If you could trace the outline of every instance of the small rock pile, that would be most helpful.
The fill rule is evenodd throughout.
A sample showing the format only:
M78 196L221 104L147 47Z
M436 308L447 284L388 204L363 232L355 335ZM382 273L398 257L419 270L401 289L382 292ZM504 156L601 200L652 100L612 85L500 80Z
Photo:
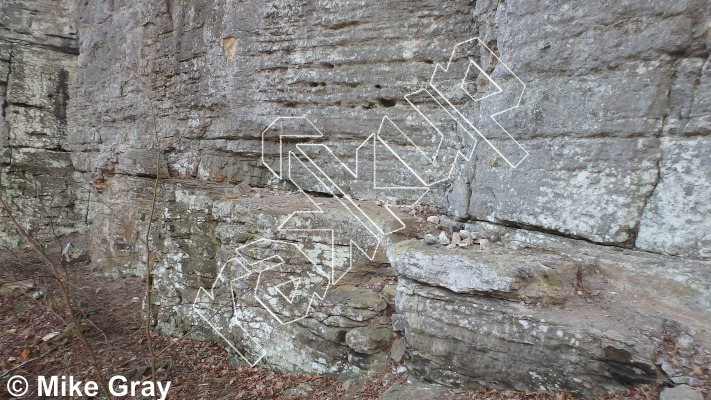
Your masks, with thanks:
M480 236L482 236L480 232L471 232L465 229L453 232L450 237L443 229L437 236L431 234L425 234L423 239L426 244L431 245L439 244L445 246L449 249L462 248L467 248L471 246L478 245L480 250L491 250L493 246L490 240ZM440 226L440 218L437 216L431 216L427 218L427 222Z

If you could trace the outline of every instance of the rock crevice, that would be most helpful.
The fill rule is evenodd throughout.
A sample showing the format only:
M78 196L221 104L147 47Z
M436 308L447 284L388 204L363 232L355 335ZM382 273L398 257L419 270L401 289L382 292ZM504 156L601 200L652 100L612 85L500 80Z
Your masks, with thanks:
M156 264L154 279L157 328L163 333L219 341L240 361L256 360L277 369L353 378L399 363L418 378L457 387L491 386L593 395L646 383L696 384L708 375L711 254L711 69L708 1L636 0L601 5L588 2L475 1L295 2L209 0L204 4L134 0L118 3L90 0L81 6L70 0L8 0L0 5L0 187L32 234L48 241L55 235L88 234L93 268L107 275L143 274L147 219L157 211L150 238ZM527 85L518 107L491 119L511 98L484 95L492 88L486 76L466 77L467 88L483 98L470 103L465 96L426 110L427 98L404 97L428 88L436 65L446 65L456 45L477 36L499 57L477 53L484 71L504 86L517 83L504 71L506 65ZM354 177L332 157L353 168L365 139L381 127L385 117L408 138L383 133L398 153L379 154L379 185L409 186L408 167L418 168L430 189L415 208L401 206L419 195L384 192L375 183L375 172ZM363 208L379 228L388 231L397 226L385 205L402 218L405 229L384 239L375 254L349 263L350 237L372 244L366 231L338 202L344 198ZM297 169L280 181L266 166L292 160L281 144L296 152L306 142L330 146L309 148L343 196ZM449 139L444 145L472 158L452 157L451 179L431 185L439 171L427 164L412 138L436 147L440 136ZM325 137L291 141L262 134L276 118L307 116ZM289 213L323 205L325 215L290 221L303 228L314 222L343 230L329 257L329 238L279 229ZM299 290L296 283L328 292L315 300L307 318L275 325L294 316L294 308L269 308ZM309 278L243 301L242 308L232 308L235 293L256 293L262 277L287 275L302 268ZM503 128L529 153L515 169L501 157L511 143ZM258 265L259 255L282 250L292 266ZM17 246L21 240L0 215L0 245ZM463 115L481 130L475 148L466 131ZM157 209L151 211L152 185L158 177ZM462 242L460 230L479 237ZM312 197L294 190L297 180ZM671 354L670 342L684 348ZM209 313L225 305L227 313Z

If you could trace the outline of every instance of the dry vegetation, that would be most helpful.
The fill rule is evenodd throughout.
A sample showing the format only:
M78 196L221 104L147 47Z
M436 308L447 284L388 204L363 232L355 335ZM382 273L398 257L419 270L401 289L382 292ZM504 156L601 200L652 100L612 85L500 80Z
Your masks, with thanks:
M94 375L87 353L73 332L62 297L58 295L57 284L41 262L31 252L0 257L0 294L0 397L9 398L4 385L8 377L17 374L30 378L41 375L71 375L80 380L91 380ZM407 374L391 372L375 374L367 379L344 384L327 377L280 373L261 368L235 365L222 347L215 343L190 341L187 337L170 338L153 333L152 337L157 359L157 380L172 381L168 399L378 399L390 386L407 382ZM120 375L137 380L150 380L150 358L143 326L142 309L144 289L142 280L132 277L113 279L93 274L87 262L66 267L68 286L83 333L94 349L105 377ZM569 394L550 395L539 393L525 393L487 389L476 392L436 389L437 399L573 399ZM657 399L657 390L649 389L641 392L634 391L609 398ZM60 333L47 341L47 334ZM49 256L59 258L55 251ZM24 398L34 398L32 393Z

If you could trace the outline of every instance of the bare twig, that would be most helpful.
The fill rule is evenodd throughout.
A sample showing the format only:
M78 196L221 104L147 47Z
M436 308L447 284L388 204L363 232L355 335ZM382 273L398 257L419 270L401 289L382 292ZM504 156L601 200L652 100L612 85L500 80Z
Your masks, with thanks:
M32 362L40 359L45 357L60 347L62 346L58 345L57 345L46 352L36 357L27 360L17 366L10 369L6 371L2 374L0 374L0 379L1 379L8 375L12 372L19 369ZM70 348L68 347L63 350L64 352Z
M152 282L151 277L152 273L151 258L150 236L155 212L159 186L161 175L161 162L162 150L159 145L159 135L157 127L157 120L155 111L152 100L149 95L148 102L152 118L155 144L155 177L147 229L145 235L145 260L146 264L145 279L146 314L145 331L150 358L151 378L154 385L156 385L156 355L154 349L153 339L151 333L151 325L153 313L152 300Z
M66 305L68 314L76 335L89 355L96 377L106 395L110 398L111 395L102 372L93 347L86 338L76 318L75 311L71 301L71 296L65 283L65 278L63 278L57 265L47 254L31 235L27 233L15 217L13 212L2 197L0 195L0 207L2 208L20 236L24 239L43 260L53 275L59 286Z

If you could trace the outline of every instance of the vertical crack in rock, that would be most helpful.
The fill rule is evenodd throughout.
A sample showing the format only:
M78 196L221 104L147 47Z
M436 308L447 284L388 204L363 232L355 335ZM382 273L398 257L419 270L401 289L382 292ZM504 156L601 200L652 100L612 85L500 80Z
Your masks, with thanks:
M662 142L658 141L659 156L657 158L655 164L656 172L655 179L650 190L648 192L644 199L642 209L639 218L631 236L630 240L631 246L635 243L637 238L639 235L642 223L642 219L644 218L646 212L648 212L648 208L650 201L654 195L662 179L661 167L662 161L664 157L664 151L662 148L661 143Z
M69 99L68 81L69 77L69 73L64 68L60 68L58 72L57 71L56 86L53 95L53 110L55 118L65 127L67 123L66 118L66 110Z
M11 41L9 44L8 68L5 80L5 84L3 98L2 111L2 115L6 137L6 145L9 153L8 156L8 165L12 165L13 155L13 146L10 145L10 136L9 127L7 121L7 115L6 113L9 106L8 100L8 96L10 85L10 78L12 73L13 63L13 57L14 45Z
M671 98L679 68L680 60L678 59L672 72L669 82L669 86L666 93L666 108L667 112L663 115L660 128L655 134L656 142L656 147L658 151L658 155L655 161L655 178L649 190L643 198L641 210L635 226L631 231L629 242L631 247L633 247L639 234L644 216L647 211L650 200L654 195L661 180L661 164L664 157L664 152L661 145L661 138L667 131L670 115L672 113L671 104Z
M268 367L351 379L390 366L387 350L394 336L407 346L399 358L415 376L453 386L497 385L521 389L599 394L657 380L657 341L664 320L680 320L699 344L706 340L691 331L707 329L711 281L707 262L688 259L703 254L705 231L703 172L704 139L708 136L705 62L693 73L705 47L689 43L704 16L691 3L662 1L612 2L602 12L597 5L556 6L547 1L375 2L342 1L330 9L317 2L242 1L238 4L216 0L197 6L189 2L132 0L120 8L111 1L92 0L76 10L83 46L77 70L70 13L32 14L31 33L15 26L0 34L9 46L9 63L6 90L2 113L13 124L11 153L13 168L2 167L2 185L30 214L38 210L35 199L56 190L55 206L67 221L66 231L75 232L90 224L92 264L102 274L127 275L140 271L147 191L157 170L144 88L158 107L157 123L181 140L168 149L155 239L157 255L155 273L158 330L177 337L196 328L191 302L244 243L271 236L285 214L310 206L274 182L262 164L262 133L274 116L309 115L320 123L345 163L354 163L354 152L386 113L405 112L404 94L429 82L434 64L447 61L446 48L476 35L526 81L525 104L510 116L511 133L531 154L523 168L508 170L482 141L453 184L434 188L425 203L443 207L449 223L422 228L465 230L488 247L448 248L397 236L377 261L358 263L305 320L273 327L266 310L248 304L217 322L227 332L242 322L269 346ZM69 177L76 170L101 176L91 211L72 184L38 173L37 154L52 158ZM348 192L364 204L382 208L366 181L347 180ZM125 66L140 60L150 83L141 85ZM218 340L213 330L196 329L196 338ZM324 242L315 241L313 257L324 261ZM487 107L484 100L467 111L480 118ZM415 113L395 122L419 128ZM219 293L216 300L231 305L231 293ZM399 163L383 169L397 180ZM338 198L320 196L316 202L335 205ZM693 129L685 126L693 112L697 115ZM647 252L689 255L686 259ZM348 243L339 243L335 252L345 252ZM492 62L486 72L497 75Z

